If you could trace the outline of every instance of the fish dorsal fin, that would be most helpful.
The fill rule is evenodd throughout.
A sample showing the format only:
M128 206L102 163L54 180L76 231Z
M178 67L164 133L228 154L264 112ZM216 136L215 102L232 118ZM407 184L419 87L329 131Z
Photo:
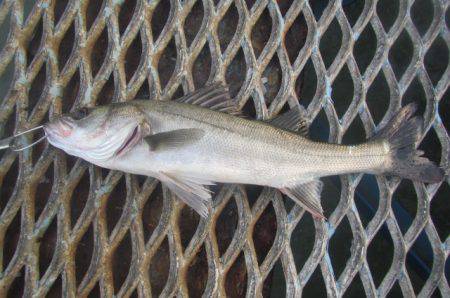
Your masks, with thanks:
M203 184L214 184L208 181L198 181L194 178L187 178L179 177L173 174L167 173L159 173L159 178L172 192L176 194L179 199L180 199L196 211L199 215L203 217L207 217L209 213L208 205L211 199L211 192Z
M297 133L303 136L308 136L308 125L306 120L302 118L299 108L293 108L293 109L274 118L266 121L268 123L279 128L286 129Z
M177 149L184 146L191 144L199 140L203 137L204 133L203 129L190 128L192 129L182 129L165 132L150 135L144 138L145 142L149 145L151 151Z
M239 115L240 113L239 109L236 103L231 99L229 94L228 87L218 84L214 84L209 86L204 87L175 100L176 102L191 104L196 105L213 110L222 112L234 115Z
M300 184L290 187L281 188L280 191L288 196L292 199L298 204L302 206L314 216L318 218L325 218L323 212L320 201L320 195L323 187L323 183L319 180L315 180Z

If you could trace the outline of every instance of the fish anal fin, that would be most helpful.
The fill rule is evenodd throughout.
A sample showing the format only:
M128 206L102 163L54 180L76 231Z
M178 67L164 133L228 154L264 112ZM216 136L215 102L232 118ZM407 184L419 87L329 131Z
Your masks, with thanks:
M202 88L195 91L175 100L177 102L189 104L196 105L213 110L239 116L240 112L237 103L230 98L229 92L227 87L217 83Z
M165 132L150 135L144 138L145 142L149 145L151 151L164 150L177 149L187 145L189 145L198 141L203 137L204 133L202 129L191 128L189 129L182 129Z
M197 182L195 178L180 177L173 174L161 172L158 177L172 192L176 194L179 199L180 199L192 208L201 216L205 218L208 216L209 212L208 206L211 200L211 194L209 190L202 184ZM211 182L202 180L200 182L207 184L212 184Z
M293 108L287 112L277 116L275 118L265 121L268 123L279 128L289 130L297 133L303 136L307 136L309 127L307 121L302 117L299 108Z
M289 197L297 203L303 207L315 217L322 219L325 219L321 205L320 200L320 195L323 187L323 183L319 180L315 180L307 182L288 187L281 188L280 191Z

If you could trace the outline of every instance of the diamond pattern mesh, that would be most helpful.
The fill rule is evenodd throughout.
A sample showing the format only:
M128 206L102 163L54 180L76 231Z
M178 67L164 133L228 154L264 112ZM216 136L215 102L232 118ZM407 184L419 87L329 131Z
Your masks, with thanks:
M323 293L333 297L361 293L371 297L402 293L406 297L440 295L449 298L450 292L445 270L450 249L447 200L449 180L433 186L393 178L353 175L326 179L322 199L328 222L316 221L273 189L236 185L224 185L216 189L213 215L205 221L177 200L156 180L98 168L66 155L45 144L19 154L5 150L0 157L1 210L0 223L0 292L15 296L59 296L63 290L69 296L103 295L222 296L258 296L275 291L294 297L308 293ZM298 104L312 126L311 137L331 142L349 142L354 134L363 140L370 135L408 101L420 101L425 121L423 136L429 147L424 150L444 168L448 169L450 149L449 126L449 2L444 0L276 1L211 0L129 1L20 1L4 0L0 5L0 70L1 82L0 137L38 125L74 107L132 100L137 97L171 99L214 81L226 81L244 113L263 120ZM414 271L414 259L426 260L424 277ZM397 211L399 203L412 216L409 221ZM447 60L434 63L432 57L443 53ZM361 196L372 198L373 205L364 205Z

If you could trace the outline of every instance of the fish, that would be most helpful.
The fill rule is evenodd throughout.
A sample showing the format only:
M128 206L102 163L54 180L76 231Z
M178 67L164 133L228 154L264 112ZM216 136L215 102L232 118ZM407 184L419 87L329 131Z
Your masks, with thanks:
M299 108L293 108L287 112L268 121L250 119L241 115L237 103L230 98L227 86L223 84L213 84L174 100L158 100L140 99L89 108L81 108L72 113L57 117L43 126L48 142L66 152L101 167L159 179L173 193L203 217L208 217L211 212L211 193L209 186L219 183L251 184L276 188L300 205L317 218L325 219L320 199L323 184L320 177L356 173L366 173L378 175L391 175L427 183L436 183L444 179L444 170L425 157L416 147L423 123L422 117L414 116L417 108L416 104L409 104L401 108L398 114L366 142L352 146L313 141L307 138L308 122L302 117Z

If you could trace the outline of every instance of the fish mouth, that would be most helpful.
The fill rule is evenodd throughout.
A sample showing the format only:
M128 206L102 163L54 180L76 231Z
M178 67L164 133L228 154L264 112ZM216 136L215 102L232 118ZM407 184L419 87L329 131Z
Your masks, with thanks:
M140 141L141 137L140 129L138 124L127 137L123 143L119 148L114 155L116 156L120 156L126 153L127 152L135 145Z
M73 122L69 119L64 117L62 117L57 120L53 122L45 124L43 127L44 131L47 136L51 136L55 135L62 138L70 136L74 128Z
M58 122L54 122L48 123L44 125L43 126L44 133L47 139L50 144L65 151L67 146L67 137L71 134L73 126L70 126L70 127L63 122L57 121Z

